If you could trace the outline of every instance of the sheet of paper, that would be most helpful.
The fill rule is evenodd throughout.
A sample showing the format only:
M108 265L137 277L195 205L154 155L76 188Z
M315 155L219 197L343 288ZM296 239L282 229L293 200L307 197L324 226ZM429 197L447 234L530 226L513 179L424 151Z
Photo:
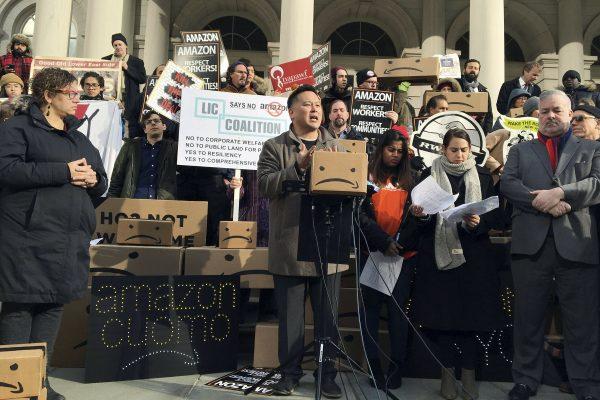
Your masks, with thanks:
M389 257L378 251L376 252L371 252L370 256L366 262L360 277L360 283L389 296L393 290L401 272L404 257L398 256Z
M495 209L499 207L499 200L498 196L493 196L478 202L467 203L451 209L445 211L441 213L442 218L443 218L449 222L460 222L464 216L469 215L481 215Z
M423 207L425 214L436 214L452 206L458 197L458 194L454 195L447 192L439 186L433 177L429 176L412 189L411 195L412 203L419 206Z

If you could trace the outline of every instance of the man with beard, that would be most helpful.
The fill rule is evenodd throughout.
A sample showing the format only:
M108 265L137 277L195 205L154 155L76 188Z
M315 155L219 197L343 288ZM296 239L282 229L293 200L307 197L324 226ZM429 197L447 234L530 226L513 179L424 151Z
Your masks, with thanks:
M331 104L331 108L329 114L329 124L327 125L327 129L332 136L339 139L360 140L364 140L364 136L348 124L349 116L350 116L344 101L340 99L335 99Z
M0 57L1 74L14 73L21 78L24 84L27 90L30 73L30 69L32 61L32 52L30 39L21 34L14 34L7 48L7 54Z
M599 249L596 221L589 207L600 203L600 143L575 137L570 126L572 115L570 100L561 90L543 91L540 97L539 131L537 139L523 142L512 147L501 177L501 191L513 205L512 221L511 266L515 292L513 378L515 385L508 395L510 400L526 400L535 395L543 377L545 312L552 292L556 289L563 319L565 339L564 357L571 385L578 399L600 399L600 374L597 357L598 345Z
M162 116L152 110L142 117L142 124L146 136L126 140L120 151L114 166L107 197L171 200L176 199L176 189L177 143L168 139L162 139L166 128Z
M227 86L220 91L224 92L235 93L250 94L254 95L256 94L248 85L249 70L247 65L241 61L237 61L228 67L226 76L227 82Z
M480 62L475 59L470 59L464 63L463 76L460 81L463 92L488 92L486 87L477 81L480 70ZM482 117L476 118L477 122L479 123L486 134L492 130L493 118L491 99L488 93L488 112Z
M329 123L328 117L332 102L337 99L345 101L346 109L350 110L352 99L352 90L348 86L348 74L346 68L339 66L337 66L331 69L331 77L332 87L321 96L323 109L325 118L324 124Z
M585 84L581 84L581 76L576 70L567 70L562 77L563 90L571 100L571 106L573 109L579 105L583 100L587 100L597 107L600 107L600 93L596 92L596 85L592 82Z

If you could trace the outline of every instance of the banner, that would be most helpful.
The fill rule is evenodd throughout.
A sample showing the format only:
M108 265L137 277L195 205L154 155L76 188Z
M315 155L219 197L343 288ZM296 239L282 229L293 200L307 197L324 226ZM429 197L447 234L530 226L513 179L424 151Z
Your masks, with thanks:
M165 117L179 123L179 117L181 106L181 96L183 88L195 87L193 88L203 89L203 81L172 61L169 61L160 77L158 79L155 86L146 103L149 107Z
M539 122L538 118L530 117L511 118L506 116L500 116L500 123L503 128L510 131L510 135L508 139L503 142L503 152L504 158L503 162L506 163L508 154L511 147L521 142L536 139L539 128Z
M249 366L238 370L209 382L204 385L208 386L238 392L242 392L248 389L272 372L272 369L262 368L256 368ZM261 385L255 388L250 394L264 395L269 396L273 394L273 386L280 381L282 377L281 373L278 372L268 379Z
M312 69L315 82L314 86L321 92L325 92L332 86L331 81L331 75L330 71L331 65L331 42L328 42L312 53L310 57L310 62Z
M181 117L177 160L179 165L235 169L256 170L258 158L265 141L288 130L291 122L287 110L287 99L279 97L258 96L201 90L186 88L183 92Z
M425 122L421 123L419 130L411 136L411 145L416 156L420 156L427 167L431 166L433 160L442 154L443 139L447 131L452 128L459 128L465 130L469 135L471 142L471 152L475 157L478 165L483 166L489 154L485 144L485 135L480 125L470 116L464 113L456 111L448 111L436 114L428 118Z
M99 151L109 182L112 174L113 167L123 143L123 139L122 121L121 117L122 111L116 101L81 101L77 104L76 117L85 121L77 130L84 134Z
M147 77L145 87L143 93L143 106L140 115L139 122L141 123L143 116L147 114L152 109L146 105L149 96L154 88L159 77L160 76L152 75Z
M442 56L438 56L440 64L440 70L439 77L440 79L447 78L453 78L457 79L461 78L461 68L459 58L457 54L449 54Z
M239 311L239 277L218 276L97 276L92 278L92 297L86 358L85 379L87 383L186 375L235 370L237 366Z
M294 89L303 84L315 85L315 81L311 64L309 57L304 58L288 62L274 66L269 69L269 76L275 93L283 93L294 90Z
M229 66L229 62L220 32L221 31L215 30L211 31L207 30L208 31L186 32L181 32L181 35L183 43L211 43L218 42L220 46L220 51L219 49L220 57L220 77L225 77L227 69Z
M219 90L220 79L219 70L219 43L204 43L200 44L192 43L186 44L175 44L173 56L175 64L184 68L204 81L205 89L210 90Z
M72 73L77 79L78 84L85 73L91 71L96 72L104 78L105 82L104 95L120 100L121 95L118 90L120 86L121 73L121 61L99 60L94 59L49 57L35 57L32 61L30 72L30 82L37 72L45 68L59 68L64 69ZM82 92L83 90L80 86Z
M394 92L353 88L350 123L353 128L358 132L363 134L369 141L369 143L376 145L379 136L387 130L391 128L392 122L389 118L385 117L385 113L393 110L394 96Z

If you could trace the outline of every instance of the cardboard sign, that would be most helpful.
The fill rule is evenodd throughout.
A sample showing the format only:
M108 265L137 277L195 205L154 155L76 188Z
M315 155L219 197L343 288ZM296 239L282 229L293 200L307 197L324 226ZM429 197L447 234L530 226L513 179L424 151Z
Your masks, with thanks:
M468 133L471 140L471 152L475 157L478 165L483 166L489 154L485 144L485 135L480 125L470 116L464 113L455 111L448 111L433 115L420 125L419 130L411 136L411 145L414 149L415 155L423 157L423 161L427 167L430 167L433 160L441 155L443 138L447 131L451 128L459 128L464 130Z
M90 276L119 275L151 276L164 275L182 275L184 247L158 247L126 245L103 245L90 246ZM110 269L113 271L105 272L98 272L105 269Z
M306 57L296 60L295 60L271 67L269 70L269 76L275 93L282 93L292 91L299 86L303 84L314 85L315 83L310 57Z
M504 116L500 116L500 123L503 128L510 131L510 135L508 139L503 142L502 151L502 159L505 164L511 147L519 143L535 139L539 128L539 118L529 117L512 118Z
M147 100L152 91L156 85L157 79L158 81L159 76L153 75L152 76L148 76L143 93L143 106L140 115L139 122L141 123L143 116L147 114L152 109L146 105Z
M251 249L256 248L257 236L257 223L249 221L220 221L219 230L219 248L224 249Z
M248 366L238 370L209 382L204 385L221 389L230 390L238 392L242 392L248 389L252 386L271 373L272 369L258 368ZM262 385L255 388L250 394L267 395L271 395L273 391L272 387L281 380L282 376L281 373L275 373L272 377L265 381Z
M336 139L338 140L337 141L342 147L346 149L347 152L356 153L366 153L366 146L367 142L363 140Z
M309 59L312 69L315 82L314 85L318 91L325 92L332 86L330 68L331 70L331 42L328 42L320 47L312 53Z
M425 92L424 105L433 97L439 95L443 95L446 97L448 104L448 111L458 111L470 114L484 114L488 112L488 100L489 96L487 92Z
M220 48L219 43L188 43L186 44L175 44L173 54L174 62L198 77L203 80L205 89L210 90L219 90L220 78L219 66Z
M366 153L347 153L318 151L313 154L311 165L311 174L309 190L311 194L353 195L365 195L367 191L368 157Z
M172 246L173 225L173 221L164 221L137 219L129 219L121 218L117 225L117 243L127 245Z
M177 160L179 165L247 170L256 170L259 156L265 141L288 130L291 122L287 110L287 100L281 97L259 96L190 89L183 90L182 108Z
M518 107L520 108L511 108L509 111L509 117L514 118L519 117L524 115L524 112L522 107Z
M192 87L202 89L204 85L203 81L199 78L185 69L171 61L169 61L164 69L146 103L151 108L163 116L176 122L179 122L181 103L182 89Z
M394 100L394 92L354 88L352 94L351 117L350 124L356 131L363 134L368 140L372 144L376 145L379 137L387 130L391 128L392 122L389 118L385 117L385 112L393 110Z
M397 82L406 81L418 83L437 83L440 71L440 63L437 57L419 58L408 58L384 59L375 59L374 71L378 77L378 80L393 84Z
M206 230L208 207L208 202L188 201L162 200L109 198L96 208L96 237L104 239L103 244L116 244L117 225L120 218L129 218L158 220L174 222L173 229L173 243L178 246L191 247L204 246L206 241Z
M453 78L457 79L461 78L461 69L460 62L458 54L449 54L442 56L437 56L439 60L440 66L439 77L440 79L447 78Z
M92 299L89 330L89 340L86 357L85 379L87 383L197 374L232 370L236 368L238 345L238 317L239 279L225 276L193 276L127 277L104 276L94 278L92 285Z
M0 346L0 399L14 399L45 398L45 394L44 390L45 384L44 380L46 376L46 343L33 343L30 344L4 345Z
M91 71L96 72L104 78L105 83L104 94L110 98L120 100L122 95L119 90L121 77L121 61L117 61L90 59L66 57L43 57L39 56L33 58L30 71L30 76L29 81L31 82L36 73L45 68L60 68L68 71L74 75L79 83L85 73ZM79 91L84 91L81 87Z
M220 46L219 53L220 51L220 76L225 78L229 62L219 29L217 30L207 30L205 31L197 31L193 32L183 31L181 32L181 36L183 43L211 43L218 42Z

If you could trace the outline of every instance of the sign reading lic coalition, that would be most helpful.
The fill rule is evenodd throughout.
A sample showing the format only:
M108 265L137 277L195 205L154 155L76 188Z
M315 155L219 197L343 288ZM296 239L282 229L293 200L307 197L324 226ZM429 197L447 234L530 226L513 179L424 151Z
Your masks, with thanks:
M265 141L282 133L289 129L290 121L287 109L287 98L263 96L256 96L201 90L191 88L183 90L178 151L177 161L179 165L250 170L256 170L258 158Z

